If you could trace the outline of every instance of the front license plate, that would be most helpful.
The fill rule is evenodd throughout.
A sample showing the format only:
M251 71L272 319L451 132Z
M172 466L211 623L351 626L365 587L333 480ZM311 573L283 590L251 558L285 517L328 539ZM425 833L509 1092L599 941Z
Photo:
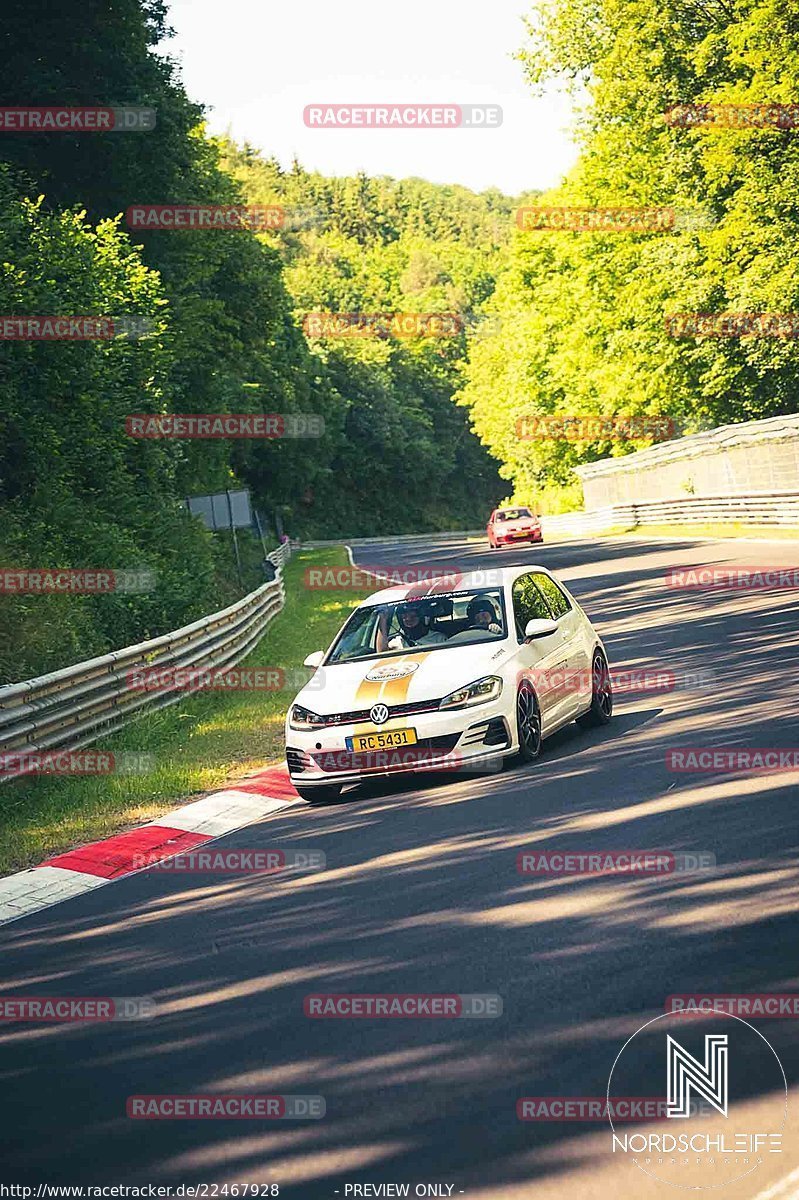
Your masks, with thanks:
M415 744L417 740L416 730L412 729L397 730L357 735L345 739L347 749L356 752L371 751Z

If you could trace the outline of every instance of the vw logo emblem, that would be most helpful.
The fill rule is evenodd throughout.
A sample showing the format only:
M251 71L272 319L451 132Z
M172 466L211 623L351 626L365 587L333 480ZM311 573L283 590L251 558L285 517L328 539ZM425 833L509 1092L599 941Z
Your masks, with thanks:
M381 703L373 706L370 711L370 718L373 723L377 725L381 725L387 721L389 717L389 711L387 706Z

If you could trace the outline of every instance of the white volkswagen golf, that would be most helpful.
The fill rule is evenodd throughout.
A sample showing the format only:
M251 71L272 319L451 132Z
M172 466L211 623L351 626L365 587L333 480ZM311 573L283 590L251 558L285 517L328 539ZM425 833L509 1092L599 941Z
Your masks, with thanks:
M345 784L388 773L478 768L481 761L513 756L528 763L539 757L542 740L572 720L588 726L609 722L613 703L608 661L602 641L571 593L542 566L518 566L444 577L425 584L392 586L375 593L355 608L329 649L309 655L304 664L316 672L289 708L286 723L286 756L290 777L299 794L307 800L334 798Z

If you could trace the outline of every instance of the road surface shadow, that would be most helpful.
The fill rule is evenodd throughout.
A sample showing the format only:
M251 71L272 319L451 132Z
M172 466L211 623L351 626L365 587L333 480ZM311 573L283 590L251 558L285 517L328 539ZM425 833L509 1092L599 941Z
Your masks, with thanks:
M677 993L797 992L799 845L796 774L677 773L668 768L668 749L693 745L791 746L796 740L795 666L799 636L795 597L787 595L728 596L711 603L651 587L673 549L634 547L641 572L627 568L628 543L613 562L612 591L588 574L580 585L617 662L678 662L715 671L714 686L653 696L622 695L611 726L588 732L569 727L549 741L537 765L483 777L394 781L325 808L298 805L224 839L224 848L322 849L326 869L280 875L212 876L146 871L2 930L4 995L153 996L157 1011L152 1020L86 1025L4 1024L0 1037L5 1174L16 1183L134 1183L278 1182L292 1196L332 1197L353 1182L441 1181L488 1194L561 1182L565 1195L578 1168L605 1169L610 1152L589 1122L522 1123L515 1104L523 1095L603 1096L613 1061L626 1039ZM236 1093L324 1095L328 1111L322 1121L131 1121L125 1099L138 1094ZM499 993L504 1015L494 1020L323 1020L304 1015L310 993ZM518 867L520 853L543 849L554 852L630 850L709 851L717 862L711 871L656 876L526 875ZM791 1020L758 1020L794 1087L799 1081L799 1052ZM749 1059L736 1064L736 1095L756 1100L765 1096L763 1071ZM570 565L582 569L584 551L574 545Z

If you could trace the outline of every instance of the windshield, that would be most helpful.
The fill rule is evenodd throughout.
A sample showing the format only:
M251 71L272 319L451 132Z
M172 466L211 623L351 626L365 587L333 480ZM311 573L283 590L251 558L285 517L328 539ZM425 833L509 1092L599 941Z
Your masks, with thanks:
M327 659L327 665L373 656L405 653L413 649L433 650L488 641L498 641L507 636L504 599L501 588L458 591L421 599L412 599L357 608L341 631Z
M521 507L523 508L513 508L497 512L497 521L505 521L514 520L523 517L531 517L532 514L529 508Z

